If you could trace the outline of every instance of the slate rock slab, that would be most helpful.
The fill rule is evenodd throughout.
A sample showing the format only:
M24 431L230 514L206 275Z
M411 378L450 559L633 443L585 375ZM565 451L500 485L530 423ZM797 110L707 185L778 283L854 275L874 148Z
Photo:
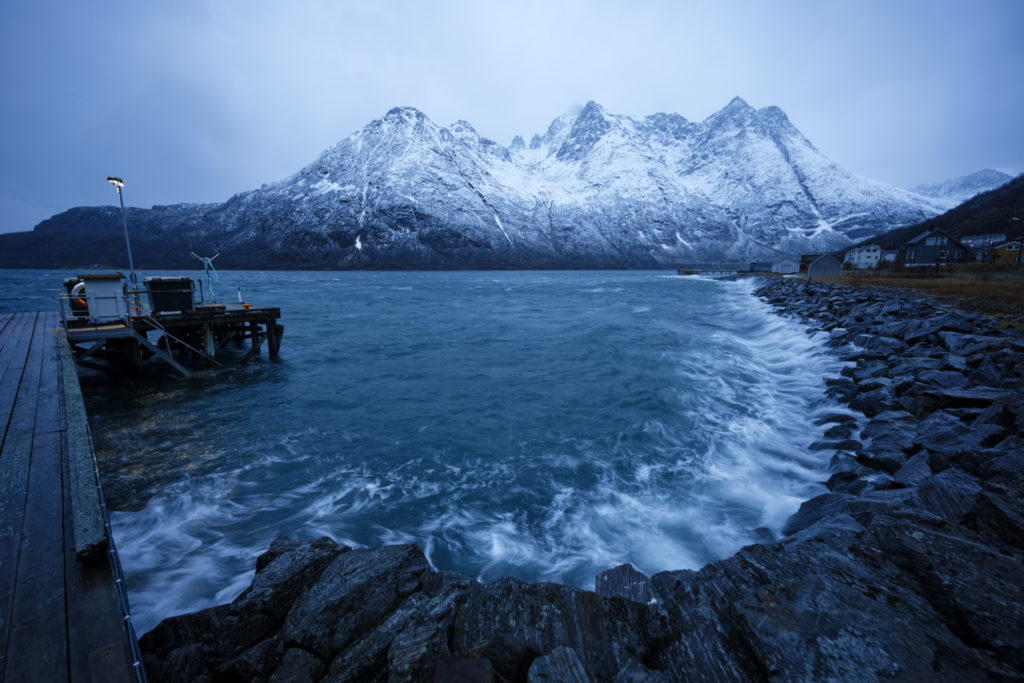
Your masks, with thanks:
M924 481L932 476L933 472L928 463L929 457L928 452L922 451L907 460L894 475L894 480L901 485L910 486L918 486Z
M960 523L967 513L973 509L982 489L975 479L955 466L923 480L918 489L923 508L941 518L954 523Z
M650 580L647 576L627 563L613 569L598 574L595 580L595 592L599 595L607 597L620 597L646 605L655 599Z
M968 426L954 416L941 411L936 411L920 422L915 437L915 444L935 452L947 454L953 454L969 449L970 442L965 437L969 430Z

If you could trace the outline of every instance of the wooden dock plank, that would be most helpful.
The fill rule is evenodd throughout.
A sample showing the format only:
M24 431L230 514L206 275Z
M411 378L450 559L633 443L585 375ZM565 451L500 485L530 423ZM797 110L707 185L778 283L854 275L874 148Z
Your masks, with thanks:
M120 614L120 604L109 568L99 564L79 564L79 570L68 573L69 581L67 586L69 630L68 635L68 650L69 680L74 681L131 681L135 675L131 666L132 656ZM77 563L69 549L68 561Z
M5 345L7 341L7 337L5 333L6 328L14 321L16 317L14 313L5 313L0 315L0 354L2 354Z
M23 326L27 320L34 320L36 314L26 313L19 313L15 314L10 314L6 322L0 330L0 358L3 358L6 349L10 348L18 339L18 334L14 331Z
M33 335L30 357L40 356L39 382L35 386L35 414L33 426L28 480L7 648L9 654L6 678L10 680L59 680L67 678L67 628L63 553L64 541L63 479L62 472L62 410L58 389L56 332L49 317L39 315ZM31 401L31 386L26 388L25 402Z
M65 448L64 474L66 482L64 500L65 510L71 510L72 533L65 532L65 557L68 616L68 659L70 679L74 681L127 681L134 675L129 666L133 658L125 630L119 595L114 581L94 469L93 451L89 437L87 420L72 356L67 344L62 342L60 346L60 363L61 393L65 401Z
M17 574L8 642L8 658L6 680L55 681L67 679L67 634L62 497L62 475L59 456L60 446L60 432L48 431L34 439L23 530L18 560Z
M95 470L93 450L86 413L72 353L64 335L64 330L59 330L62 339L59 345L59 368L61 383L61 393L64 399L66 457L68 465L67 487L70 495L69 504L71 512L71 534L76 557L87 559L91 556L105 552L109 546L98 488L98 479Z
M33 432L43 358L41 346L29 343L24 369L16 386L7 429L0 453L0 632L3 636L0 645L0 662L5 680L20 680L12 675L12 664L19 659L9 645L13 621L13 608L18 578L17 573L23 530L31 460ZM22 331L22 336L31 340L33 330Z
M16 314L10 313L2 313L0 316L0 351L2 351L4 343L3 331L7 326L14 318Z
M7 427L17 392L17 388L24 370L30 342L34 317L29 314L18 314L13 322L6 327L3 333L4 347L0 352L0 444L3 439L3 433Z
M8 427L0 451L0 681L128 681L136 679L131 641L125 625L110 556L107 552L79 561L73 542L69 451L74 450L68 440L69 406L81 401L80 394L66 392L65 384L77 386L77 375L63 373L61 346L66 344L57 329L60 323L56 313L16 315L1 330L8 360L22 358L22 368L10 368L19 381L12 388L13 399L0 419ZM92 462L93 455L84 410L76 409L72 418L87 441L77 445Z
M0 334L0 365L8 365L12 363L19 348L27 352L27 347L19 346L27 326L34 324L35 316L31 314L21 313L13 316ZM19 364L23 367L23 362Z

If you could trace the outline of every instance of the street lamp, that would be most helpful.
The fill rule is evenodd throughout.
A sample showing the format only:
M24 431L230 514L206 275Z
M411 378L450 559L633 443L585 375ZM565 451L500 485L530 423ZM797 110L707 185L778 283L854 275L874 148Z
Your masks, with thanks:
M123 199L122 188L124 184L122 179L115 177L107 177L107 181L111 183L115 188L119 197L123 229L127 250L129 264L130 280L133 292L132 300L134 303L133 308L139 309L137 278L134 268L132 251L127 226L126 216Z

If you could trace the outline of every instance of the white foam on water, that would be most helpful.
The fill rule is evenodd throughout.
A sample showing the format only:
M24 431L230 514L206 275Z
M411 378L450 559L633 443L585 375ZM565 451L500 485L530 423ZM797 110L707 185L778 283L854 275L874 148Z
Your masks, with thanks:
M514 428L501 433L510 443L494 443L494 452L469 433L461 416L437 411L405 418L405 430L377 434L371 420L347 421L340 402L347 400L344 387L333 397L310 396L311 410L331 398L338 423L301 426L272 442L273 447L247 446L254 453L230 470L196 474L161 490L141 510L115 512L112 519L129 583L137 628L143 633L166 616L225 602L249 583L255 558L277 535L304 538L326 535L351 546L418 543L434 568L455 569L486 582L509 574L525 580L552 580L591 588L595 574L627 561L648 574L671 569L693 569L777 534L800 503L821 491L830 452L808 449L826 429L812 424L819 413L843 410L824 400L824 377L836 375L843 365L824 352L824 337L807 335L798 323L775 316L768 305L750 296L751 284L672 278L664 280L685 295L716 302L692 318L677 319L646 303L622 302L631 319L604 319L596 329L579 324L578 339L604 347L632 325L647 325L662 340L685 340L679 345L652 346L646 339L602 356L604 377L616 382L637 362L655 361L660 383L621 384L623 405L643 418L607 438L571 431L521 437ZM442 390L495 421L543 419L504 413L504 395L478 396L462 386ZM541 370L528 401L544 402L548 381L589 390L582 376L549 376L556 368ZM466 369L464 381L489 382L497 372L531 372L531 367L491 367ZM607 285L583 290L611 310L625 288ZM420 368L400 370L389 367L381 383L401 381ZM571 396L564 405L546 405L544 411L573 411ZM583 346L566 350L585 358L597 353ZM502 328L485 342L492 342L512 333ZM213 451L201 455L207 462L223 455ZM341 358L354 363L356 357L343 348ZM432 350L429 338L419 348Z
M715 331L705 346L681 361L680 372L701 381L680 398L681 410L695 427L684 439L654 420L644 430L656 443L654 461L622 444L618 455L629 467L631 481L625 481L612 463L602 463L607 455L595 452L587 462L600 464L600 483L594 488L576 490L549 483L550 503L540 523L523 515L487 513L456 505L420 529L436 552L438 525L447 530L439 534L450 548L479 555L480 580L492 580L508 572L528 578L565 580L586 586L597 572L626 561L647 572L676 568L695 568L753 542L780 535L782 526L802 501L822 491L829 451L810 451L807 446L822 437L824 428L812 425L813 416L822 411L824 377L836 375L842 364L824 352L821 341L806 334L796 323L775 317L764 303L741 297L742 309L731 311L733 325ZM560 453L546 456L551 469L578 467L581 463ZM701 444L695 451L686 439Z

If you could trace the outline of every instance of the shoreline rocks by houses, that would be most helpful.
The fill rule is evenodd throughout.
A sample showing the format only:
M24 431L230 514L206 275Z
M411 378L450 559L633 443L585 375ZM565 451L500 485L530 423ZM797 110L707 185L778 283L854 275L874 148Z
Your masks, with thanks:
M829 380L828 394L864 414L866 421L839 410L827 418L826 440L815 446L835 451L826 492L804 503L788 523L781 541L749 546L698 571L668 571L648 577L626 565L598 575L594 593L555 584L504 579L486 585L452 573L434 571L415 545L353 550L325 538L308 541L277 540L258 560L253 584L232 603L165 620L141 640L146 666L152 680L252 680L633 681L710 680L980 680L1024 677L1024 373L1024 341L1019 335L994 329L988 322L910 296L789 280L775 280L755 292L781 310L830 335L830 343L849 364L840 378Z

